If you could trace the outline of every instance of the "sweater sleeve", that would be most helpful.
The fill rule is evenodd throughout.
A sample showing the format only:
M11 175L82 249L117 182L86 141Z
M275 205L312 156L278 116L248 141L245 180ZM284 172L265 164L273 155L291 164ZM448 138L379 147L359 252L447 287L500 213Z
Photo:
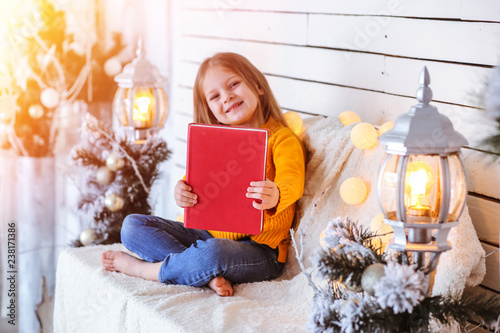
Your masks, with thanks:
M280 196L278 204L270 213L277 214L296 202L303 194L305 171L305 156L304 151L299 139L288 129L283 129L276 135L276 139L272 147L272 158L276 171L274 181L280 192Z

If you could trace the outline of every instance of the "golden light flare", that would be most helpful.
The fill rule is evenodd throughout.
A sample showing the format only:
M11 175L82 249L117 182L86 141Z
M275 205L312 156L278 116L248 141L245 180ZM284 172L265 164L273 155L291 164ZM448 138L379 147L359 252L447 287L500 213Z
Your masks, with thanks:
M300 136L302 132L303 128L303 121L301 116L296 112L292 111L287 111L289 112L284 113L284 116L290 129L298 136Z
M0 62L10 61L11 62L16 62L18 58L23 55L23 50L27 47L29 42L32 37L41 32L48 22L60 19L58 11L64 7L66 1L28 0L18 0L14 1L8 0L0 0ZM61 39L65 36L56 36L52 35L51 39ZM60 32L64 35L64 29Z

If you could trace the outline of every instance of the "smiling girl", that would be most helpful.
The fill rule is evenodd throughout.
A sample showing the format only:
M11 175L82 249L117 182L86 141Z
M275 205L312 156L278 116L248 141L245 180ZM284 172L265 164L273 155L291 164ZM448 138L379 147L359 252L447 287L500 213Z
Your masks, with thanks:
M221 296L233 296L233 283L245 283L273 279L279 276L287 257L287 240L295 212L295 204L303 192L305 168L304 154L300 141L289 128L264 75L243 56L233 53L219 53L201 63L194 85L194 119L196 123L214 124L269 129L267 168L267 180L250 182L246 196L253 199L255 209L264 210L263 231L258 235L252 235L185 228L182 223L163 219L159 217L134 214L126 217L123 223L121 237L125 247L139 256L142 260L121 251L107 251L102 254L102 264L106 269L168 284L179 284L197 286L208 286ZM180 179L175 186L174 197L179 207L191 207L197 204L196 190Z

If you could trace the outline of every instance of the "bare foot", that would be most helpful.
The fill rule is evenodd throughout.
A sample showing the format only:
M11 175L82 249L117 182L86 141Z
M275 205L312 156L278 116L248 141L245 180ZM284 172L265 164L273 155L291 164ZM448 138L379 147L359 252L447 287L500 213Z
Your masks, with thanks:
M223 276L219 276L214 278L208 283L208 286L212 289L220 296L233 296L233 289L230 281L226 280Z
M158 281L158 275L162 262L154 263L147 262L130 255L122 251L107 251L103 253L101 258L102 264L106 270L111 271L121 272L129 276L140 277L147 280Z

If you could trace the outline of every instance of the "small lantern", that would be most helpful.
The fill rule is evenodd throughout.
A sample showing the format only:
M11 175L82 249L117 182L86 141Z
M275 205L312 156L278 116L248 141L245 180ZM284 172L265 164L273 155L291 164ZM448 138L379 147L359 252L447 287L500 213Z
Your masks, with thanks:
M420 77L420 87L416 94L419 104L412 107L409 112L398 117L392 129L381 136L380 142L388 147L378 175L378 194L379 202L385 216L384 222L393 227L394 234L389 247L399 251L409 251L414 253L415 262L422 268L425 263L425 252L431 253L430 259L424 269L426 275L435 269L439 255L443 252L451 249L447 241L448 234L452 227L458 225L458 220L464 208L467 191L464 166L460 156L461 146L468 144L466 139L454 129L449 119L438 112L436 107L428 105L432 98L432 91L428 86L431 78L425 66Z
M166 95L163 89L163 85L166 80L160 73L158 68L145 59L141 41L140 40L136 54L138 56L130 63L126 65L121 73L115 77L115 81L119 84L113 102L113 108L115 115L129 136L133 138L137 144L143 142L148 138L156 133L162 128L166 120L168 112L168 104Z

